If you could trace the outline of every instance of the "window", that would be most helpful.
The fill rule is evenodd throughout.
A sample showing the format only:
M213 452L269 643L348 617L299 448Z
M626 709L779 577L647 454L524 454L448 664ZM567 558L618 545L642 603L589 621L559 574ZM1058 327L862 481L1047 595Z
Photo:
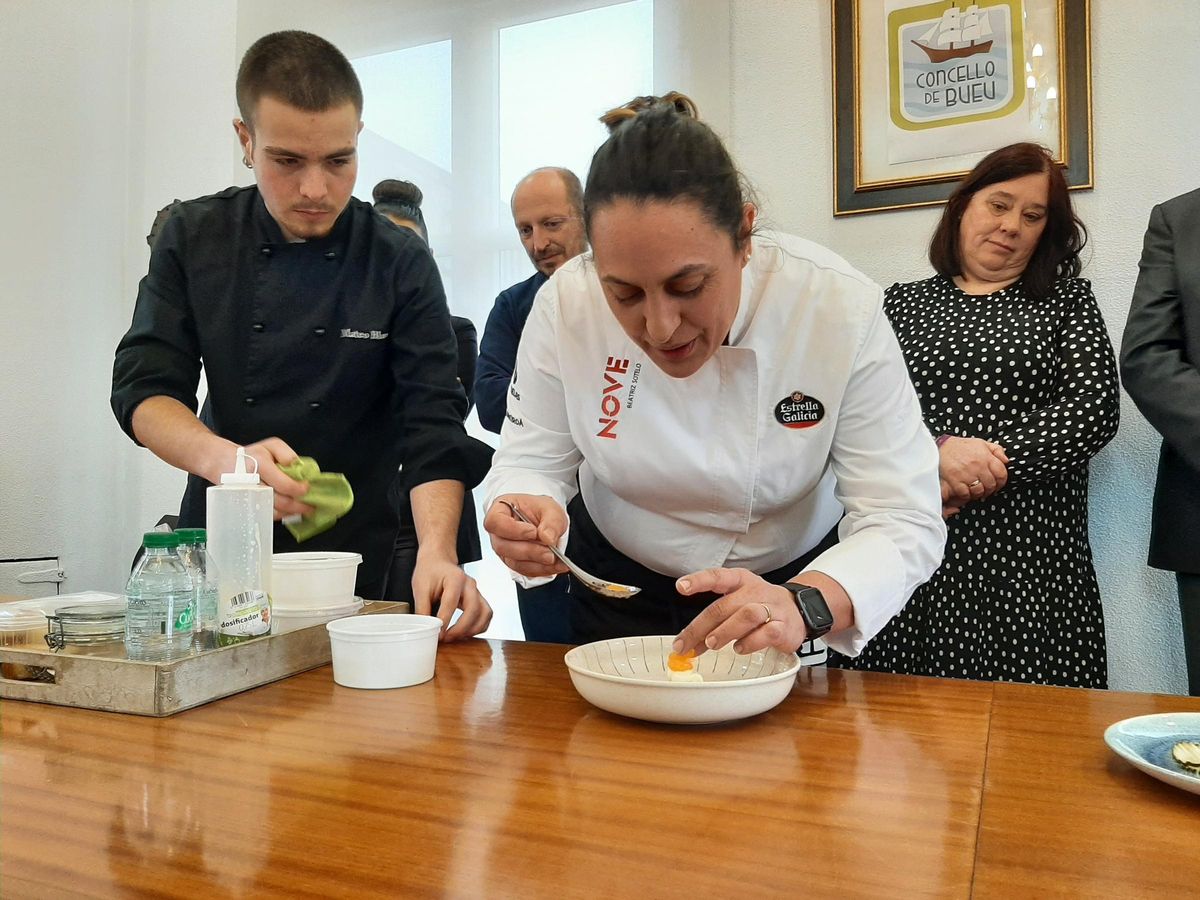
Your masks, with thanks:
M499 153L501 204L506 207L515 183L534 167L560 164L584 178L593 152L608 134L597 118L605 111L636 96L652 93L652 4L647 0L638 1L500 29L499 36Z
M592 155L607 134L597 118L607 109L653 91L653 0L596 4L593 8L560 15L564 0L527 0L467 9L450 5L417 28L411 11L395 34L424 39L415 45L352 59L365 93L357 197L370 202L373 185L388 177L413 181L424 193L423 211L452 312L472 319L482 337L496 294L534 272L513 227L508 201L518 180L533 168L549 165L570 167L583 181ZM521 633L511 579L483 536L485 560L468 567L496 611L489 637L515 637ZM467 430L495 445L498 438L482 431L472 414Z
M422 212L430 232L430 243L447 280L450 274L448 265L450 241L453 191L451 105L452 42L447 40L357 59L353 63L364 93L364 125L359 144L359 172L355 195L370 203L374 186L384 179L397 178L414 182L423 192Z
M498 252L496 293L530 276L534 269L513 234L509 202L517 182L532 169L549 165L567 167L584 181L591 158L608 133L598 119L605 111L636 96L653 92L653 8L651 0L635 1L502 28L498 40L498 229L513 236L509 247Z

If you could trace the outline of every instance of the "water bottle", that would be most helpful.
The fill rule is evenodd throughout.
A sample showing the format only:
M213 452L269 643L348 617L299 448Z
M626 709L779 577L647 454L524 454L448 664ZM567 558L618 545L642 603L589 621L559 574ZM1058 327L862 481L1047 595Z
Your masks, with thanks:
M176 534L168 532L147 532L143 539L144 554L131 575L126 587L126 603L125 640L127 655L130 659L149 661L167 661L186 655L192 647L195 611L195 602L192 580L178 552L180 541Z
M192 579L196 605L194 630L196 634L208 633L215 634L218 620L218 578L216 566L207 548L207 531L201 528L176 529L181 542L180 555Z
M247 457L243 448L238 447L235 472L221 474L221 484L208 488L206 493L208 550L217 567L218 577L218 607L217 644L225 646L268 634L270 630L270 581L273 545L273 489L260 483L258 472L246 472Z

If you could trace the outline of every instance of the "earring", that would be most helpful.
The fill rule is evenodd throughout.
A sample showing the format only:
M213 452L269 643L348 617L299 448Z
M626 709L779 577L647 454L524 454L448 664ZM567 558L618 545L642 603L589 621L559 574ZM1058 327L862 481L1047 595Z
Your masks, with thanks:
M251 169L253 168L253 163L245 156L243 156L243 163L246 168Z

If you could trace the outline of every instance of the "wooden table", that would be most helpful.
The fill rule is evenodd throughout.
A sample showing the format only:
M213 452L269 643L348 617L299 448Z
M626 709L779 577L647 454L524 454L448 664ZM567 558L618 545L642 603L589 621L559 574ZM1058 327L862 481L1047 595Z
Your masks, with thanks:
M803 670L792 695L778 708L753 720L705 729L661 726L622 719L591 707L574 692L556 646L476 641L440 649L436 679L422 686L382 693L336 687L327 667L160 720L7 701L0 705L0 893L11 898L67 895L211 897L267 896L644 897L1189 896L1200 892L1200 798L1152 780L1113 756L1101 740L1105 726L1124 717L1158 711L1200 710L1198 699L966 682L815 669Z

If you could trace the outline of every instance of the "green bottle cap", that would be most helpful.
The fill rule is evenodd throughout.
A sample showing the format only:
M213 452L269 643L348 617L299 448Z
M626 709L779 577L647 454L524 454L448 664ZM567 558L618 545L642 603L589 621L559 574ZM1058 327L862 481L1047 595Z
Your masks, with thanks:
M206 529L202 528L186 528L175 530L174 534L178 536L182 545L203 544L207 541Z
M174 548L180 546L180 540L177 534L170 532L156 532L145 532L143 539L143 546L146 548Z

